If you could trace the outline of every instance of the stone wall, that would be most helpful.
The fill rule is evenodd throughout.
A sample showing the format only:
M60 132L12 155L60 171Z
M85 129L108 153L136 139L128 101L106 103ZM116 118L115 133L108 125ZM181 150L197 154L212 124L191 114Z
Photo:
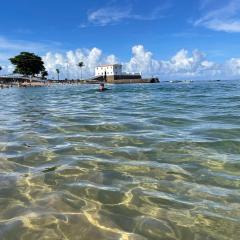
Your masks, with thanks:
M113 76L106 76L106 81L109 83L113 83L114 81L114 83L118 81L123 81L121 80L125 81L127 80L131 81L134 80L138 80L138 81L142 79L141 76L142 75L115 75Z
M158 83L160 82L158 78L149 78L145 79L123 79L113 80L110 82L109 80L108 83L119 84L124 84L139 83Z

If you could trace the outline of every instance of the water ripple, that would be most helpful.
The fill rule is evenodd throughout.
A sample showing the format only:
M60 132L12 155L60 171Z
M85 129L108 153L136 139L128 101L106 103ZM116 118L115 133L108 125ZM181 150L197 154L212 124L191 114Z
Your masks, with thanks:
M240 119L240 85L237 81L201 82L187 84L173 84L167 83L151 85L132 85L110 86L111 91L100 93L96 91L96 86L78 85L53 86L48 88L4 89L0 92L0 239L7 239L111 239L134 240L160 239L167 240L205 239L214 240L239 239L240 210Z

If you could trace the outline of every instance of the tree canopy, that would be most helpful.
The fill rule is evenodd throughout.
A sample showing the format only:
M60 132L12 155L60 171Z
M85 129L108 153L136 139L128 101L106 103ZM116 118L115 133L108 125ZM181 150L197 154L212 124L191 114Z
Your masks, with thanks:
M59 81L59 77L60 71L61 70L57 69L56 70L58 77L58 79Z
M48 72L45 70L41 72L41 75L42 79L46 79L47 75L48 77Z
M21 52L20 54L14 57L9 59L14 66L15 64L15 68L14 73L17 73L29 76L33 76L42 72L45 71L44 62L43 62L41 57L38 56L33 53L25 52Z
M78 65L80 68L84 67L84 63L83 62L79 62Z
M81 70L81 81L82 79L82 67L84 67L84 63L83 62L79 62L78 64L78 68L79 66Z

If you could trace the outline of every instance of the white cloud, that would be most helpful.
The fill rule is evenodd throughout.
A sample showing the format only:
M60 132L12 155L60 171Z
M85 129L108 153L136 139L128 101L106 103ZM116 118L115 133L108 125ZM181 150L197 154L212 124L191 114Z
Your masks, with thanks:
M225 69L228 75L232 76L236 76L240 77L240 58L233 58L229 60L226 63L226 67Z
M240 32L240 18L239 14L240 6L240 0L228 0L228 3L223 7L218 8L210 11L206 13L200 18L194 22L195 27L196 26L203 26L210 29L217 31L232 32Z
M205 54L195 49L190 56L187 50L183 49L179 51L169 60L157 60L153 58L153 54L150 52L145 50L142 45L133 46L132 50L133 56L127 64L126 62L126 67L129 72L140 72L144 74L149 76L154 75L158 75L166 79L173 78L177 78L192 77L194 78L206 76L213 76L217 74L218 70L218 65L205 59Z
M83 72L85 77L93 76L94 72L95 66L99 65L98 64L107 62L111 63L115 61L117 61L115 56L113 55L112 55L105 57L102 56L102 52L99 48L94 48L89 50L87 49L78 49L74 51L69 51L64 54L60 53L56 53L48 52L43 58L45 65L46 68L50 75L50 76L55 77L56 75L56 69L59 68L61 73L61 77L64 78L79 78L80 76L80 68L77 66L79 62L84 62L84 67Z
M129 72L138 72L146 74L151 74L154 72L158 71L160 68L160 62L152 58L152 53L148 51L146 51L142 45L137 45L132 48L132 52L133 56L132 57L128 63L126 63L126 70Z
M115 64L119 62L118 58L114 55L112 54L106 57L106 64Z
M0 61L0 67L1 65L2 69L0 72L0 76L3 75L7 74L11 74L14 70L14 69L13 65L9 64L2 64Z
M95 11L90 13L88 17L88 21L94 24L101 25L99 26L104 26L110 24L121 21L121 20L129 18L130 16L131 9L127 8L121 8L108 7L104 8L101 8Z
M124 20L137 20L148 21L158 19L163 17L161 13L163 11L171 7L170 3L168 1L166 2L163 1L160 5L154 7L152 11L150 12L144 12L144 14L138 14L133 11L134 7L128 4L122 7L116 6L108 6L100 8L96 10L92 11L88 14L88 22L95 25L99 26L103 26L115 24L120 22ZM80 25L80 28L84 28L88 25L84 23Z
M213 29L217 31L234 32L240 32L240 20L229 20L225 22L224 22L220 20L216 20L212 21L208 23L208 27L211 29Z
M190 52L185 49L181 49L173 56L169 59L166 60L154 58L153 53L145 49L143 45L136 45L132 47L132 55L129 60L122 61L116 56L112 54L108 55L104 54L101 49L96 48L88 49L78 49L64 52L60 51L50 51L42 55L45 65L45 66L51 78L56 78L56 68L60 69L62 79L66 78L75 79L80 77L80 68L77 66L80 61L84 62L83 75L84 79L94 75L94 70L97 65L109 63L122 63L124 67L124 71L133 73L140 72L144 76L158 76L163 79L181 79L185 78L198 79L209 78L213 79L220 78L240 78L240 58L232 58L221 64L213 62L208 60L206 54L198 50ZM1 40L0 45L0 64L3 68L1 74L13 73L13 66L6 61L10 57L9 52L21 51L24 46L16 44L11 41Z
M162 79L182 79L186 78L195 79L204 79L208 78L210 79L223 78L227 79L232 78L240 78L240 58L234 58L227 61L225 63L219 64L208 60L206 54L198 50L195 50L190 53L185 49L181 49L172 57L168 60L159 60L155 59L152 52L145 50L144 46L140 45L132 46L132 56L128 61L122 62L114 55L105 56L99 48L87 49L78 49L74 51L69 51L63 54L61 53L55 53L49 52L43 57L45 65L51 76L56 78L56 68L59 68L61 72L61 78L80 78L80 70L77 65L80 61L84 61L83 76L86 77L90 77L94 75L94 67L100 64L121 62L124 66L124 70L128 72L141 72L145 76L158 76Z

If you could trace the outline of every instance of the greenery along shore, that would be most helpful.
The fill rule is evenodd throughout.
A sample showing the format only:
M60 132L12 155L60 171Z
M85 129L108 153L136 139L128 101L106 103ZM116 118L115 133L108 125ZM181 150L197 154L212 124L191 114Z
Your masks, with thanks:
M16 56L9 59L11 63L15 68L12 74L17 74L21 76L14 75L4 76L0 77L0 88L8 87L14 85L26 87L27 86L45 86L47 82L48 73L45 68L44 63L41 57L33 53L27 52L22 52ZM51 83L60 83L64 84L65 83L69 84L76 83L87 83L96 84L105 81L105 82L121 84L126 83L158 83L160 79L156 78L146 78L144 79L140 76L136 78L131 77L134 75L127 75L122 78L111 79L108 81L106 77L99 77L82 80L82 69L84 66L84 62L79 62L77 65L81 73L81 78L76 80L70 80L66 78L60 80L60 69L57 67L56 72L57 77L56 80L51 80ZM36 82L39 84L32 84ZM50 79L49 82L50 85Z
M45 68L44 63L41 57L33 53L27 52L21 52L20 54L14 57L9 59L11 63L15 66L15 68L13 72L15 74L19 74L25 77L29 77L33 78L34 77L38 77L42 79L46 79L48 75L48 73ZM84 66L84 62L80 62L76 65L80 68L81 72L81 80L82 78L82 69ZM59 79L60 71L57 67L56 72L58 81ZM0 65L0 70L1 72L2 68Z

